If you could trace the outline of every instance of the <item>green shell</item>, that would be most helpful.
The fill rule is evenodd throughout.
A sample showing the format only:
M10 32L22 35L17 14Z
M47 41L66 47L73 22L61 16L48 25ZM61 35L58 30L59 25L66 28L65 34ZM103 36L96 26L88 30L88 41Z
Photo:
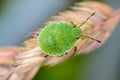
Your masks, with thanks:
M52 56L59 56L63 55L72 48L74 47L77 41L77 38L81 36L82 34L82 33L80 28L73 28L73 24L69 23L65 23L59 22L60 23L56 23L50 24L46 26L45 27L40 33L39 36L38 41L41 51L45 54Z

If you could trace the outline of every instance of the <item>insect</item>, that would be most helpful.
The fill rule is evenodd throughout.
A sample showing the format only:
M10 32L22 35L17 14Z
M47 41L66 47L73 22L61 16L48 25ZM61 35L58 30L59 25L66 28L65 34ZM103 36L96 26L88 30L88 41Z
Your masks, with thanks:
M79 37L85 36L83 37L89 38L96 41L100 43L101 41L95 39L87 36L83 35L83 33L80 27L84 24L85 24L85 23L89 18L95 14L95 12L93 12L83 23L77 26L72 22L68 23L59 22L55 23L49 24L46 26L45 27L40 33L39 36L38 41L41 51L45 54L51 56L61 56L67 53L71 48L75 48L75 52L76 50L76 46L75 46L77 43L77 39L78 41Z

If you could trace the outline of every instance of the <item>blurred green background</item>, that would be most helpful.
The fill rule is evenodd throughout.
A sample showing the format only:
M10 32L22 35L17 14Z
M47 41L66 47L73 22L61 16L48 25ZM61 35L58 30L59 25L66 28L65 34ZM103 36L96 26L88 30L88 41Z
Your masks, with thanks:
M87 55L80 55L73 58L74 57L72 57L65 61L55 66L51 67L42 67L38 72L34 78L33 80L120 80L120 41L120 22L114 31L113 31L111 36L103 46L94 51ZM0 47L15 45L20 45L23 41L27 39L27 37L25 37L29 32L34 31L39 27L45 22L50 19L50 17L55 15L59 12L64 11L68 9L76 2L80 2L82 0L0 0ZM113 9L117 9L120 8L120 1L118 0L102 0L100 1L110 5Z

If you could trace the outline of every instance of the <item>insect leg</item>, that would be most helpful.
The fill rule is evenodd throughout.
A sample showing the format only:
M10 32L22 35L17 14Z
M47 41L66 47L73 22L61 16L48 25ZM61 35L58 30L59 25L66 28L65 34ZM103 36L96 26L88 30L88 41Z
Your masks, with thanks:
M48 55L45 55L44 58L48 57Z
M70 23L73 24L73 28L77 27L76 26L72 20Z
M76 54L77 48L77 46L74 47L74 51Z

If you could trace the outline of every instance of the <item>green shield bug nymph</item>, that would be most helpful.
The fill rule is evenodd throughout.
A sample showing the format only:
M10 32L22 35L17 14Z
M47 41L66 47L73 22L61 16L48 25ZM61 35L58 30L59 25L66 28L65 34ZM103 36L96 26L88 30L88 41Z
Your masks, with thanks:
M81 36L82 34L82 32L80 28L73 28L74 25L70 23L66 23L58 22L59 23L55 23L47 25L41 32L39 35L39 44L41 51L43 51L45 54L55 56L59 56L63 55L72 48L74 47L77 41L77 38Z
M95 14L95 12L93 13L80 25L76 27L77 26L73 24L75 23L68 23L58 22L50 24L49 24L46 26L45 27L40 33L38 38L38 42L41 50L44 54L51 56L61 56L65 54L72 48L75 47L76 43L77 43L77 39L82 36L83 36L80 26L82 26L89 18ZM87 36L85 36L83 37L89 38L93 40L96 40L93 38L91 38ZM97 40L95 41L99 42L101 41Z

